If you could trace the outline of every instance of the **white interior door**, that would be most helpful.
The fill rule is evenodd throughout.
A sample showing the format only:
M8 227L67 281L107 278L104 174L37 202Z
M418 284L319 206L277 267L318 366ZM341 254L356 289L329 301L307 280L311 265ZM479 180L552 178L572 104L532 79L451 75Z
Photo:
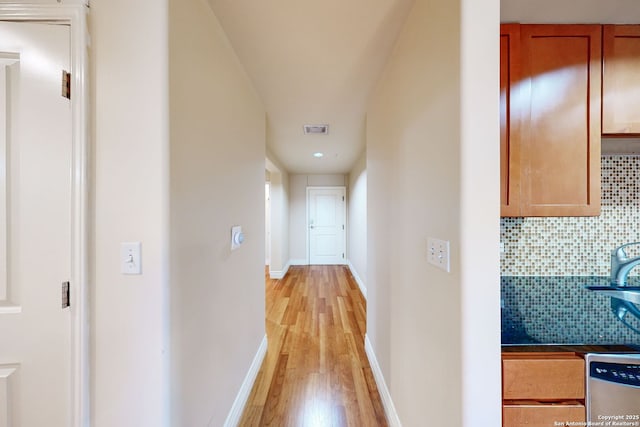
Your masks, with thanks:
M72 149L70 101L61 95L62 70L70 70L70 28L65 25L41 23L22 23L0 22L0 207L0 264L5 267L0 273L0 427L70 426L71 329L69 308L62 308L61 283L69 280L71 272L71 170Z
M308 204L309 252L309 265L316 265L343 264L346 262L345 255L345 236L346 220L345 187L332 187L330 188L308 188Z

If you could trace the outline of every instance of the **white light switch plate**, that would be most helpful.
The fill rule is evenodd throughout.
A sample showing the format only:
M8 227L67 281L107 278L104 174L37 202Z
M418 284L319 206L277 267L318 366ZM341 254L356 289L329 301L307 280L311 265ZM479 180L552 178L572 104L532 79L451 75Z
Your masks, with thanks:
M121 244L121 274L134 275L141 274L141 242L125 242Z
M430 237L429 237L427 241L428 258L428 262L447 272L450 272L450 246L449 241L446 241Z

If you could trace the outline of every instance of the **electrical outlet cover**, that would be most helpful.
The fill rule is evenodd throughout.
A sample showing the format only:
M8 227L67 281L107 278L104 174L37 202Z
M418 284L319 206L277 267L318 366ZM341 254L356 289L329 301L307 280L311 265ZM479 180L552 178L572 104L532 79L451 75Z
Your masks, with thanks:
M450 246L449 241L429 237L427 240L428 260L429 263L447 272L450 272Z

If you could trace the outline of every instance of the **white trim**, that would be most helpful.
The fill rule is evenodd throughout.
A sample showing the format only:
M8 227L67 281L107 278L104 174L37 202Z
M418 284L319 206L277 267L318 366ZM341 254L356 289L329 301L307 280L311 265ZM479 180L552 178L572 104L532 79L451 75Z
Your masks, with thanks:
M0 314L18 314L22 313L22 307L18 305L3 305L1 306L0 307Z
M347 264L360 290L363 295L365 300L367 299L367 289L350 260L347 260Z
M270 181L266 181L265 184L265 265L270 265L271 255L271 185Z
M291 259L288 264L291 266L299 266L308 265L308 259Z
M2 159L2 173L0 191L0 224L2 224L3 231L0 235L0 298L7 306L12 302L8 300L10 296L7 259L8 251L7 226L8 198L9 190L7 177L10 153L7 149L7 119L11 106L6 103L8 80L11 75L5 68L13 65L20 60L20 55L16 52L4 52L0 54L0 81L2 96L5 102L2 104L0 115L0 127L5 130L0 134L0 151Z
M70 399L71 427L86 427L90 425L89 319L88 278L88 187L89 107L88 60L88 31L86 18L89 9L81 2L73 2L77 4L3 4L0 10L0 20L31 22L37 21L62 22L70 25L70 39L71 45L70 58L72 79L71 84L72 144L72 159L71 182L72 187L71 226L71 282L72 286L71 299L71 394Z
M270 270L269 274L271 279L283 279L286 274L287 273L290 266L290 262L286 262L288 263L284 266L283 270Z
M262 365L265 356L267 352L268 345L266 334L263 338L261 343L238 393L230 411L224 423L224 427L233 427L238 426L256 378Z
M9 406L9 401L11 400L10 379L9 377L17 370L19 365L0 365L0 426L5 426L5 427L13 425L11 419L11 412Z
M306 243L306 249L307 263L304 265L311 265L310 246L310 226L309 222L310 210L310 194L311 190L324 190L341 189L344 200L343 203L343 217L344 227L342 237L342 247L345 255L342 262L337 265L347 265L347 260L346 256L347 250L347 245L346 241L347 231L347 186L311 186L307 185L306 190Z
M384 379L384 377L379 365L373 348L368 336L365 333L365 350L382 401L389 427L402 427L401 423L392 400L389 390Z
M0 379L6 379L10 377L17 369L19 365L0 365Z

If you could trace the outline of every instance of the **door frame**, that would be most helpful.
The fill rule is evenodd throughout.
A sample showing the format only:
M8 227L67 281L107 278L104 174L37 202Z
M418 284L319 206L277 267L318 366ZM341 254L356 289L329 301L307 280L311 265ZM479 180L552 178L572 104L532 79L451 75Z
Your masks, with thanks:
M347 221L348 216L347 213L347 195L346 186L306 186L306 217L305 221L306 227L306 264L311 266L310 247L310 226L309 222L310 210L310 192L313 190L325 190L342 189L344 196L344 219L345 229L343 230L342 243L345 256L341 265L347 265L347 240L346 238L348 226Z
M271 263L271 182L266 180L265 185L265 265L270 267Z
M88 38L87 18L88 8L84 0L77 0L72 4L31 4L1 3L0 14L0 21L25 22L54 22L70 26L70 48L72 144L71 175L71 270L70 328L71 354L70 403L70 419L72 427L86 427L90 425L90 369L89 348L90 338L88 280L88 230L89 225L88 168L89 131Z

